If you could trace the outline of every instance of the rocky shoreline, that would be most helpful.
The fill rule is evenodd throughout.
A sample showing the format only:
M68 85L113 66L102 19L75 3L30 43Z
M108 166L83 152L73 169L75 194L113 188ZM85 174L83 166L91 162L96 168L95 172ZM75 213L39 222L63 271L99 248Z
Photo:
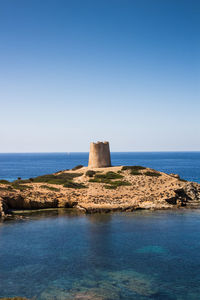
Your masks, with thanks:
M19 179L13 182L8 182L4 180L0 180L0 217L5 218L12 216L12 210L27 210L51 208L75 208L85 213L109 212L122 211L133 211L139 209L158 209L189 208L200 208L200 184L183 180L177 174L166 174L152 169L139 166L125 166L102 168L98 168L90 170L86 167L78 166L73 169L50 174L24 180Z

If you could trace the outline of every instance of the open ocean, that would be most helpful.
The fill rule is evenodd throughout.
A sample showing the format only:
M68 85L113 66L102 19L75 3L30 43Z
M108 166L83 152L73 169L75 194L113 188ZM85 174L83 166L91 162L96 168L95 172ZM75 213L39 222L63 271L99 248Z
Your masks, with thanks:
M24 179L54 172L74 167L79 164L87 166L88 162L88 153L21 153L17 154L0 154L0 179L14 180L20 177ZM111 154L112 164L115 165L141 165L153 168L168 173L178 173L183 178L187 180L199 182L200 184L200 152L119 152Z
M46 212L33 212L27 220L0 222L0 297L8 297L21 296L37 300L162 300L200 300L200 210L137 211L130 213L100 214L87 215L68 209L59 209ZM13 180L18 177L27 178L60 170L70 168L78 164L87 165L88 153L48 153L44 154L0 154L0 178L4 179ZM169 173L178 173L184 179L200 182L200 152L183 152L165 153L112 153L112 165L142 165L150 167Z

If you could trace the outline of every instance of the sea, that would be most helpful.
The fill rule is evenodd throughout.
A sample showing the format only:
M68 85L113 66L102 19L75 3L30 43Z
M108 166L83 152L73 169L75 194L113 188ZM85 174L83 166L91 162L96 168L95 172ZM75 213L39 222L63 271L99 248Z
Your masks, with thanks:
M6 179L11 181L21 177L22 179L26 179L44 174L48 174L62 170L69 169L77 165L82 165L87 166L89 153L10 153L0 153L0 179ZM200 152L116 152L111 154L112 164L113 166L126 165L140 165L152 168L168 173L177 173L184 179L192 181L200 182Z
M83 214L73 209L59 209L57 210L37 211L24 214L25 218L20 220L12 220L0 223L0 297L10 297L21 296L29 299L48 300L119 300L145 300L149 299L162 300L200 300L200 210L181 209L177 210L151 211L142 210L129 213ZM88 153L23 153L19 154L0 154L0 179L14 180L19 177L27 178L71 168L79 164L87 165ZM177 173L184 179L200 183L200 152L136 152L132 153L111 153L112 165L140 165L153 168L168 173Z

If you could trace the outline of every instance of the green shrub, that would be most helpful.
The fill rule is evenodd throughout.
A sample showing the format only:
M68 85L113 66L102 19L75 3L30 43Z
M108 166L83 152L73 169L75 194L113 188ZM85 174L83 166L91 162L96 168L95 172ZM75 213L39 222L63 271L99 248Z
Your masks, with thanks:
M44 182L46 183L62 185L66 183L70 180L71 182L74 178L84 175L81 173L62 173L60 174L50 174L39 176L35 178L33 178L33 182Z
M71 184L74 178L78 177L83 175L83 173L63 173L59 174L50 174L39 176L37 177L24 180L17 180L12 183L12 186L18 189L24 189L28 186L21 186L21 184L28 183L46 183L60 185L66 185L70 186L73 184ZM55 187L50 187L48 188L55 191ZM74 186L75 188L77 187L75 186Z
M93 177L96 173L96 172L92 170L88 170L86 173L86 176L91 177Z
M12 183L12 188L22 191L29 189L33 189L31 188L33 187L25 185L21 185L17 183Z
M79 169L83 167L83 165L78 165L73 168L71 169L74 171Z
M9 191L13 190L12 186L11 185L7 185L3 187L0 186L0 190L3 191Z
M77 189L86 188L86 186L84 184L71 181L69 181L63 185L64 187L69 188L73 188Z
M158 177L162 175L161 174L157 172L152 171L148 171L142 174L144 174L146 176Z
M89 182L104 183L109 183L112 181L110 179L104 178L97 178L95 175L95 178L93 178L89 179Z
M25 179L23 180L19 179L21 180L18 179L14 181L11 183L16 184L21 184L30 183L31 182L30 179Z
M33 182L39 182L37 183L42 182L50 182L48 181L58 179L58 175L48 174L47 175L43 175L33 178Z
M10 184L10 182L6 180L0 180L0 184Z
M116 186L131 186L131 183L127 181L114 181L110 183L113 185Z
M46 189L53 191L60 191L60 189L50 186L45 185L41 185L40 187Z
M104 174L96 174L95 177L90 179L89 182L104 183L108 184L112 184L114 181L111 180L115 179L119 179L123 178L123 176L117 173L115 173L111 171L109 172L108 172Z
M96 174L95 177L90 179L89 182L100 183L104 183L107 185L103 186L107 189L115 189L120 186L130 186L131 184L131 183L127 181L123 181L119 180L113 181L113 179L119 179L123 178L123 176L117 173L112 172L108 172L105 174Z
M104 187L107 189L116 189L117 187L118 186L110 185L105 185Z
M131 183L127 181L112 181L108 184L110 185L103 186L107 189L115 189L120 186L131 186Z
M1 187L0 185L0 191L6 191L10 189L7 187Z
M123 165L122 170L132 170L137 171L146 169L146 167L140 166L124 166Z
M104 174L97 174L96 173L95 178L108 179L118 179L123 178L123 175L110 171Z
M133 175L143 175L141 173L136 170L131 170L130 174Z

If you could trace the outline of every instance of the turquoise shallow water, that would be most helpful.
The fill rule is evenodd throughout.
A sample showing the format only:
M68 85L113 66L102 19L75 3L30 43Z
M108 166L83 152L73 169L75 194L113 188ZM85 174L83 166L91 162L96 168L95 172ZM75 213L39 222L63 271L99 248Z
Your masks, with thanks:
M35 213L28 219L24 221L12 221L0 224L0 297L20 295L37 299L107 299L111 300L126 299L199 299L200 293L200 210L166 211L142 211L133 213L82 215L75 212L64 210L59 210L46 213Z

